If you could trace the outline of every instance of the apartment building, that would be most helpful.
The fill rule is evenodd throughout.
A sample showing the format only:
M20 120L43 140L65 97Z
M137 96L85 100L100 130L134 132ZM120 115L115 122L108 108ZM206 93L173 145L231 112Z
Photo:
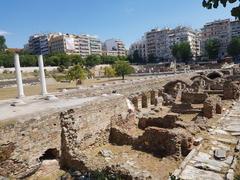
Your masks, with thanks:
M110 54L118 56L126 56L126 49L124 44L123 41L122 41L118 39L110 39L105 41L103 46L103 50L105 53L106 54Z
M146 41L147 53L147 57L151 57L150 56L154 57L159 61L164 61L168 60L168 61L173 59L171 48L173 45L182 42L189 42L193 56L193 59L200 55L200 44L199 33L191 28L179 26L180 27L178 27L174 29L167 28L161 29L153 29L150 31L146 33Z
M79 54L84 58L91 54L90 50L89 37L86 35L80 35L78 36L79 42Z
M200 56L201 51L200 50L200 32L197 31L192 29L192 28L180 26L172 30L171 31L169 35L169 40L168 47L172 47L175 43L176 44L183 42L188 42L190 46L194 61L196 58L196 57Z
M146 43L146 39L145 35L142 39L132 44L129 49L128 54L129 56L133 57L134 53L137 52L140 58L141 57L145 62L147 59L147 47Z
M205 24L203 28L202 27L201 38L201 47L203 56L205 54L206 54L205 50L205 46L206 42L210 39L216 39L220 42L219 58L224 58L227 54L227 47L231 39L231 23L230 19L225 19L227 20L220 20L212 22Z
M38 54L46 55L50 53L49 48L49 40L52 36L56 35L52 33L48 34L37 34L30 36L30 37L27 44L24 47L25 50L33 54L40 55Z
M100 40L93 36L88 36L89 38L90 52L90 54L95 55L102 55L102 44Z
M101 41L94 36L86 35L62 34L64 33L51 33L49 34L38 34L31 36L30 37L28 42L24 47L24 49L32 53L33 54L39 54L46 55L52 53L58 53L75 54L83 56L81 57L86 57L89 55L94 54L101 55L102 53L102 45Z
M234 20L236 21L232 21L230 22L231 30L231 38L238 37L240 37L240 21L238 20Z
M80 45L78 36L70 34L60 34L60 35L52 37L49 42L50 50L51 53L58 53L75 54L80 54Z

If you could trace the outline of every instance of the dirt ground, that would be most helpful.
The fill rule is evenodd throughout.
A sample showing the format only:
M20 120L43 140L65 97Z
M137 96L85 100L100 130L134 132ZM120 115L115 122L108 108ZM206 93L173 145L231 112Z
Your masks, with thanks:
M76 84L75 82L67 83L57 82L52 79L51 78L51 82L47 83L47 89L49 93L62 91L60 90L65 89L71 89L76 88ZM8 87L4 88L0 88L0 100L3 100L12 98L16 98L17 94L17 87ZM112 79L104 78L100 78L98 79L92 79L84 80L82 85L80 86L88 86L101 83L106 83L114 81L119 81L122 79L118 78L110 78ZM24 91L26 96L29 96L36 95L40 94L40 84L36 84L38 85L24 85ZM129 77L128 79L130 79Z
M175 159L171 157L160 158L147 153L135 150L130 146L117 146L109 144L106 145L92 150L91 150L84 152L89 158L89 165L92 166L97 167L98 165L102 166L102 164L121 165L128 168L128 170L136 172L141 172L142 170L146 171L146 174L148 172L154 176L153 179L168 179L169 175L169 173L171 173L180 165L180 161ZM106 150L111 152L113 157L109 158L104 157L98 153L102 150Z

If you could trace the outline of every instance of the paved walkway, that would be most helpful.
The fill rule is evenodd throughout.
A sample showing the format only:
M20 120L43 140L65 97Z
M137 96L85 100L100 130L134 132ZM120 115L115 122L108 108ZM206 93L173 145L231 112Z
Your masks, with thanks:
M239 144L240 136L240 102L235 102L232 109L226 111L222 118L220 118L217 127L208 130L208 135L201 143L198 148L193 149L189 155L185 159L179 168L175 171L173 175L185 180L220 180L229 179L229 180L234 178L234 168L237 161L235 157L236 154L235 149Z
M21 100L0 101L0 121L4 120L15 119L21 119L22 122L26 119L30 119L32 115L33 116L36 116L36 114L40 115L42 113L46 114L46 113L58 111L62 109L71 108L69 107L79 106L87 102L94 101L101 98L102 97L96 97L76 98L62 98L50 100L45 100L43 97L39 96L30 96L32 97L27 97ZM10 105L15 103L20 104L15 106Z

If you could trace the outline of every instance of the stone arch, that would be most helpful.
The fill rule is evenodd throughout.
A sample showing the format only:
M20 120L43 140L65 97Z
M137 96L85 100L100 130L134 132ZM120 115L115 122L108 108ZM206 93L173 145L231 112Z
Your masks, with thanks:
M214 81L205 76L201 75L196 75L198 76L194 76L190 79L193 81L202 81L200 80L207 82L212 82Z
M173 80L175 81L171 81L164 85L164 92L173 96L174 97L176 97L178 93L179 90L184 90L182 89L189 88L191 85L192 81L187 81L177 80Z
M47 149L39 159L41 161L45 160L58 159L59 157L59 151L55 148L49 148L51 149Z

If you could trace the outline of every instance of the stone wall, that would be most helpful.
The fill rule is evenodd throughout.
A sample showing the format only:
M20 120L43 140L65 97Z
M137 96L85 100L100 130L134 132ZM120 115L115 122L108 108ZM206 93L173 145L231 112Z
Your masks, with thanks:
M74 162L79 165L81 157L81 151L93 146L97 146L109 141L109 137L112 118L120 116L124 119L128 114L128 110L134 111L133 105L123 95L112 95L110 96L103 96L96 101L89 101L79 106L73 107L63 111L58 109L56 112L46 112L43 114L32 114L30 119L24 119L25 117L16 117L16 119L9 120L5 122L1 121L0 124L0 176L19 178L24 178L38 169L41 164L41 160L46 152L53 152L57 154L55 158L60 158L61 165L65 167L74 167Z
M204 101L208 98L208 94L206 93L199 93L189 92L183 91L185 92L182 92L181 100L183 103L196 104L200 104L204 103Z
M29 173L33 171L38 167L40 163L39 158L43 155L46 150L55 148L60 151L61 141L61 130L59 118L59 113L51 113L53 114L44 115L40 117L37 114L35 117L25 121L21 123L21 120L15 119L9 120L5 122L1 121L0 124L0 176L4 176L23 177Z
M61 161L63 167L68 168L84 171L84 168L87 172L87 167L83 167L86 163L87 160L81 152L89 148L97 147L104 144L109 142L109 137L112 119L114 117L120 117L125 120L128 114L128 110L132 108L127 99L122 96L118 95L115 97L101 101L101 100L93 103L87 104L84 107L71 109L61 113L62 133L62 157Z
M226 100L232 99L237 100L240 96L239 90L240 92L239 82L235 82L227 81L224 83L223 92L223 98Z

